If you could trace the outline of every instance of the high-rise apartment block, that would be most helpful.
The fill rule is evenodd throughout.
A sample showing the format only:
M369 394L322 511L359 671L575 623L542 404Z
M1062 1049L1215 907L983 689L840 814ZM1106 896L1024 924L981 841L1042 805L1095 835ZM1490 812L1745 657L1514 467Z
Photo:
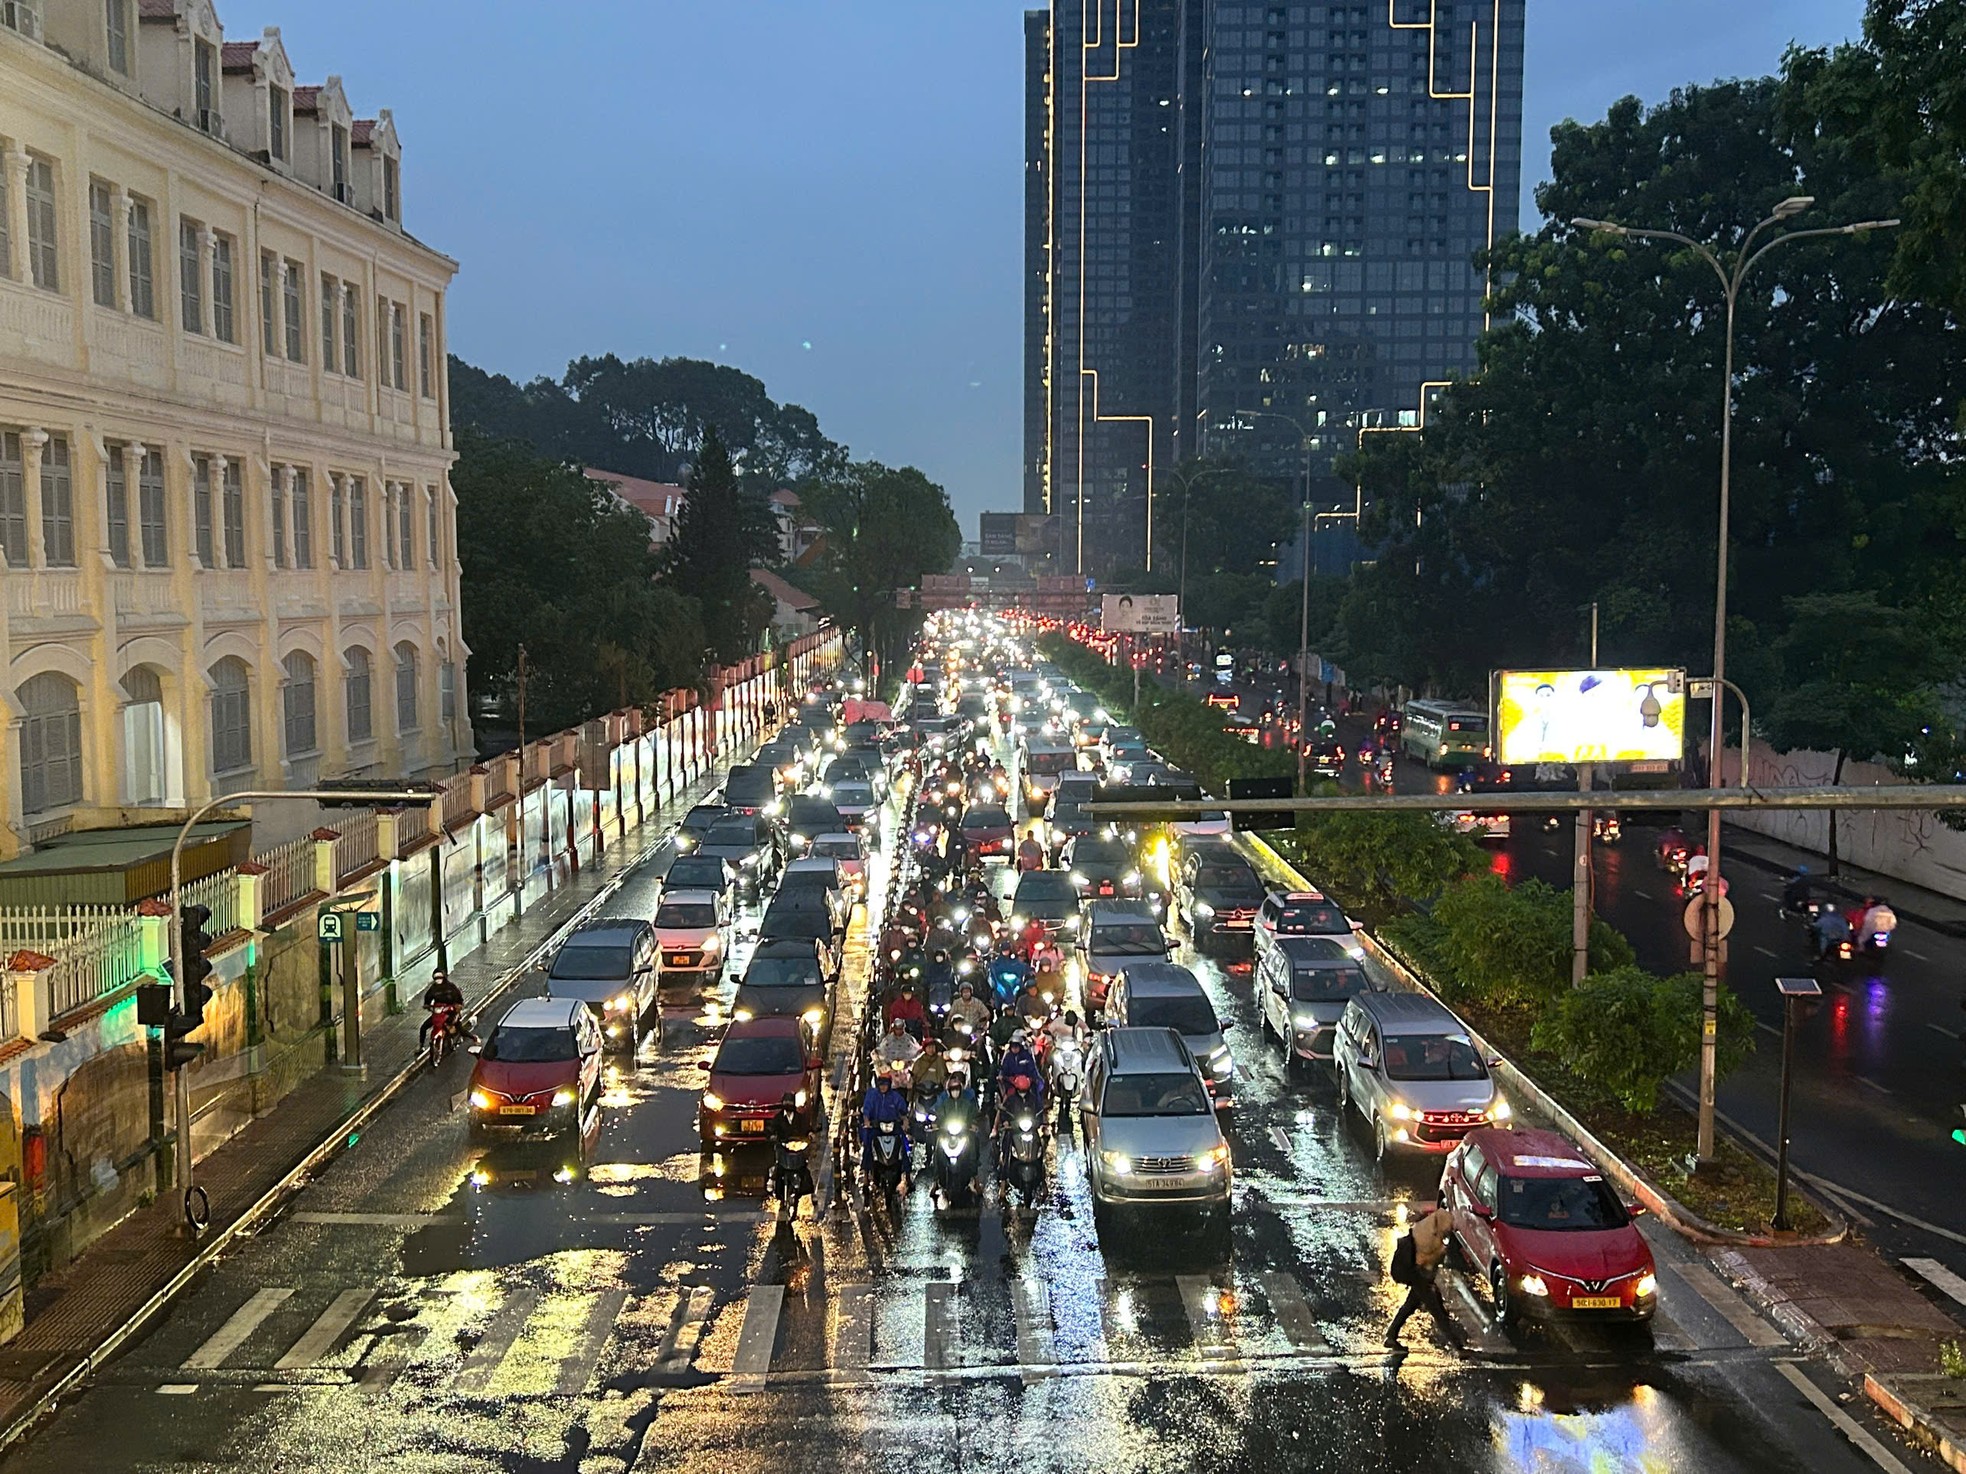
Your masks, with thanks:
M1026 320L1041 346L1027 349L1027 495L1063 518L1066 560L1091 573L1147 563L1171 535L1151 522L1167 467L1193 455L1234 458L1262 474L1307 481L1318 510L1350 511L1355 493L1332 477L1332 462L1368 433L1418 428L1435 387L1472 369L1488 282L1475 256L1517 226L1524 0L1058 0L1026 18L1027 36L1043 36L1046 66L1027 69L1035 138L1029 168L1045 178L1043 219L1027 205L1027 264L1045 290Z

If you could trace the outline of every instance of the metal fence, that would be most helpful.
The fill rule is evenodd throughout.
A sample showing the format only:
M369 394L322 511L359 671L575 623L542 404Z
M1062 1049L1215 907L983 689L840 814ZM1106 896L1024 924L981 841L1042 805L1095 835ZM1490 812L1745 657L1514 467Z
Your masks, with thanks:
M211 914L206 929L210 936L217 938L239 928L239 887L235 872L228 870L188 884L182 890L183 905L201 905L207 907Z
M0 961L18 950L29 950L53 956L92 933L125 920L129 914L124 908L106 905L89 906L0 908Z
M260 906L262 916L277 912L295 904L316 891L315 876L317 842L309 836L304 836L253 857L255 862L267 868L260 881Z
M339 837L335 842L335 874L337 882L372 864L379 858L376 816L371 812L356 817L336 820Z
M430 811L427 805L413 805L398 812L396 827L396 855L390 858L400 857L411 847L428 837L430 833Z
M461 825L476 812L472 799L472 775L467 772L451 779L446 783L442 798L442 822L446 830L451 830Z
M126 915L120 924L106 927L70 942L54 966L41 975L44 1016L57 1023L62 1016L86 1006L134 981L142 971L142 924L133 916ZM12 990L7 990L5 1021L8 1038L13 1036L14 1027ZM229 875L215 879L231 880Z

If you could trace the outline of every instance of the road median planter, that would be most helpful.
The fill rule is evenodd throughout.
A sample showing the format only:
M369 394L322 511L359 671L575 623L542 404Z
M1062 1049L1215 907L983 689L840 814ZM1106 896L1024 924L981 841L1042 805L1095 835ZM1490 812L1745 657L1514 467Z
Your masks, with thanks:
M1966 1474L1966 1381L1937 1374L1917 1375L1865 1373L1862 1383L1867 1397L1896 1422L1928 1445L1948 1467Z
M1777 1234L1737 1229L1713 1223L1663 1188L1624 1154L1610 1145L1513 1059L1511 1050L1498 1046L1470 1021L1470 1035L1486 1057L1499 1061L1493 1070L1513 1099L1537 1112L1583 1147L1618 1188L1684 1237L1700 1244L1764 1247L1779 1244L1816 1244L1837 1242L1848 1234L1848 1224L1793 1183L1791 1193L1803 1197L1824 1223L1819 1232ZM1441 996L1416 965L1387 945L1370 927L1360 933L1369 952L1402 987L1437 998L1466 1020L1467 1007ZM1297 886L1311 889L1315 884L1260 837L1248 834L1242 837L1262 862ZM1737 1168L1750 1174L1766 1169L1736 1143L1727 1142Z

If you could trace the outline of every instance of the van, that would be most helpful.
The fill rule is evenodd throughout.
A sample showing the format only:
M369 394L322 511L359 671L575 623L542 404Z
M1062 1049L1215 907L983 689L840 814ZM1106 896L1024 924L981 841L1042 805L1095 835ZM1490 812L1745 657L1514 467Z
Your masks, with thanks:
M1234 1104L1235 1063L1223 1036L1226 1025L1219 1019L1205 990L1188 967L1168 961L1149 961L1124 967L1113 981L1108 998L1108 1022L1115 1027L1164 1027L1174 1029L1197 1061L1217 1110Z
M1340 1115L1354 1108L1372 1133L1380 1162L1396 1151L1446 1155L1471 1129L1508 1119L1511 1114L1465 1024L1432 996L1403 992L1368 992L1352 998L1340 1019L1333 1045L1333 1064Z

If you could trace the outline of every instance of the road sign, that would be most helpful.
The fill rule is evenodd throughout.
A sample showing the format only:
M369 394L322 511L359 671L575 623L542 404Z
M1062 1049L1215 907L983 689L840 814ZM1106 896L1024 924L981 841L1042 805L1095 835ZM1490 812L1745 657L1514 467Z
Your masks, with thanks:
M364 911L355 913L355 923L357 932L377 932L380 928L380 912Z
M323 943L340 943L344 938L343 916L341 912L330 910L322 910L318 916L318 940Z
M1683 919L1687 936L1697 942L1703 938L1705 923L1703 913L1706 903L1705 896L1695 896L1688 903ZM1723 895L1719 900L1718 937L1723 940L1730 934L1734 920L1735 912L1732 903Z

